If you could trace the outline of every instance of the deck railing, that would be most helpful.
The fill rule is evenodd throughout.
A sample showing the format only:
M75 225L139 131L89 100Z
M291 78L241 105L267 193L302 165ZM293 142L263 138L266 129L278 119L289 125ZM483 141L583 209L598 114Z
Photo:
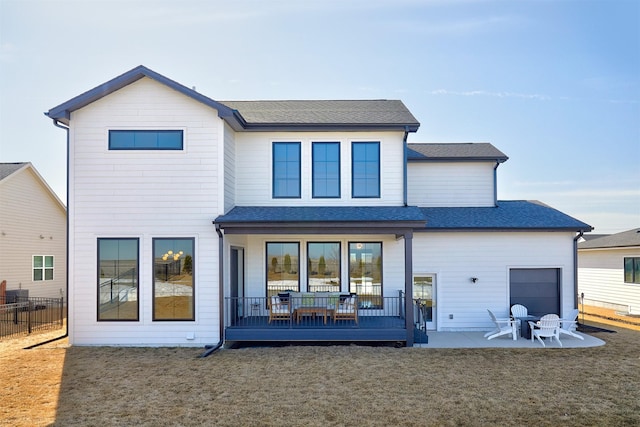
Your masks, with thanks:
M404 297L380 297L381 304L372 307L365 299L364 304L357 303L356 315L352 318L348 316L336 316L336 311L344 308L340 305L348 295L336 296L312 296L308 293L301 296L293 296L281 300L280 312L274 316L271 307L270 298L260 297L229 297L225 298L227 318L226 323L227 327L252 328L357 328L405 328L404 315Z

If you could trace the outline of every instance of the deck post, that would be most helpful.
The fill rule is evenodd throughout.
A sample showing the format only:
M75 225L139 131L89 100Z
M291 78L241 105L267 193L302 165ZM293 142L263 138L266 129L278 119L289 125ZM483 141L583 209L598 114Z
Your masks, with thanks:
M409 347L413 346L414 342L414 326L413 321L414 317L413 302L413 265L412 261L413 257L412 252L412 245L413 231L409 230L404 233L405 265L405 312L406 338L406 346Z

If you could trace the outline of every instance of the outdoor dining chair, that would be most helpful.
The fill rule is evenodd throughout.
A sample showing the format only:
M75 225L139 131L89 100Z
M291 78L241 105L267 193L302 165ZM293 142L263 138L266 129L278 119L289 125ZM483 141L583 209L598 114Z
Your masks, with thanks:
M562 344L559 338L560 322L559 316L555 314L548 314L541 317L540 321L536 322L530 321L528 322L531 329L531 341L533 342L536 337L545 348L546 346L542 338L550 338L550 340L556 339L562 348Z

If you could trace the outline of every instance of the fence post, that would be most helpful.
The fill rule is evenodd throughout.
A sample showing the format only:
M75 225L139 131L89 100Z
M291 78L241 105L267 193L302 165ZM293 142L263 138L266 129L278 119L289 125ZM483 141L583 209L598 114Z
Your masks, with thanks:
M60 314L59 318L60 320L59 322L60 326L64 326L63 325L64 319L63 321L64 313L64 306L63 302L64 298L62 296L60 299Z
M33 309L32 301L29 300L28 303L28 318L27 322L28 326L28 334L31 334L32 330L32 307Z

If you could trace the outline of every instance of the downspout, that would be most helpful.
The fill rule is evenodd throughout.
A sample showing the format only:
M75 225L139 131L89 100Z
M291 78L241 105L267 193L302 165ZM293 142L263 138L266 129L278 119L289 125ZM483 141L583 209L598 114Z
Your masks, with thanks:
M198 357L203 358L209 356L220 348L221 348L224 343L224 303L223 268L224 256L223 252L224 246L223 236L219 224L215 224L215 228L219 238L219 246L218 250L219 254L219 276L218 280L219 294L219 322L220 328L219 333L220 339L218 343L214 345L206 345L205 348L207 350Z
M407 142L409 130L408 126L405 126L403 141L404 160L403 165L403 204L405 207L408 206L408 188L407 190L408 184L408 164L407 166L408 158L408 149Z
M498 169L500 163L497 160L494 169L493 177L494 191L494 204L496 208L498 206L497 201L497 167Z
M574 309L578 308L578 250L577 252L578 241L583 235L585 231L579 231L579 233L573 240L574 246L573 250L574 250L573 256L574 270Z
M69 151L69 129L67 126L61 125L57 119L53 119L53 125L61 129L65 130L66 134L67 157L66 174L66 210L67 208L66 217L66 274L65 283L67 300L66 309L66 316L67 320L64 335L23 348L26 349L30 349L69 337L69 320L68 316L69 300Z

